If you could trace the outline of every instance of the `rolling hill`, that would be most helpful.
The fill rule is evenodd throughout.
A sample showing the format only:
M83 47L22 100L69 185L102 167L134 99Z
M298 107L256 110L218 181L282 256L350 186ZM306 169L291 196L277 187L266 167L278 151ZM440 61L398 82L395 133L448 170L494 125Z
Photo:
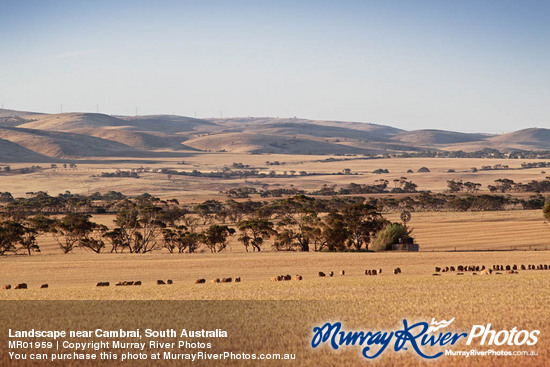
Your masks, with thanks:
M269 134L234 132L217 134L206 134L199 137L190 139L185 142L186 145L205 151L218 151L241 153L267 153L290 154L326 154L331 151L331 154L357 154L374 153L374 150L328 142L302 138Z
M405 142L422 146L452 144L484 141L491 136L485 134L467 133L439 130L426 129L428 130L418 130L401 132L395 135L394 139Z
M25 148L25 147L19 145L8 140L0 138L0 157L3 162L36 162L34 163L43 162L51 162L52 158L50 157Z
M129 146L114 141L81 134L20 128L5 128L0 128L0 138L39 154L45 156L57 158L67 158L86 157L93 156L98 157L121 156L139 156L139 150Z
M521 130L496 136L490 139L492 143L500 144L521 145L526 145L539 148L544 149L548 148L550 141L550 129L540 128L529 128Z
M172 115L130 116L113 116L96 113L74 113L48 114L8 110L0 110L0 162L21 161L37 162L49 159L80 159L92 157L145 157L174 156L204 152L265 153L296 154L376 154L430 149L435 150L476 150L488 147L506 151L515 149L532 150L550 149L550 130L533 128L500 135L493 135L436 130L420 130L408 131L378 124L338 121L324 121L295 118L246 117L201 119Z

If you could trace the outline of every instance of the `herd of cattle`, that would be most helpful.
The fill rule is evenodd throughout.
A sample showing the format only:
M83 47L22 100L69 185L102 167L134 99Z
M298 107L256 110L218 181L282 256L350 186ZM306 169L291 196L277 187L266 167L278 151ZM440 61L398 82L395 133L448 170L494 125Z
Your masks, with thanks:
M535 265L531 264L527 265L493 265L492 268L488 268L484 265L469 265L445 266L435 267L435 272L431 275L436 276L440 276L444 273L448 273L452 272L459 276L469 272L473 275L483 274L487 275L496 274L502 274L503 271L507 274L518 274L518 270L550 270L550 265L546 264L541 264ZM296 275L293 277L289 274L284 275L277 275L271 278L271 281L289 281L293 279L299 281L303 280L303 275ZM233 282L237 283L241 282L241 277L229 278L213 278L209 283L229 283ZM142 285L142 281L118 281L114 286L138 286ZM382 273L382 268L377 269L368 269L363 272L368 276L375 276ZM321 278L328 277L334 277L335 273L331 271L327 273L319 271L317 276ZM169 285L173 284L173 280L169 279L167 281L161 280L157 280L156 285ZM12 288L14 289L28 289L27 283L19 283ZM110 282L98 282L95 287L106 287L110 286ZM200 278L195 281L195 284L201 284L206 283L206 279ZM10 283L2 286L3 291L12 289ZM393 269L393 274L397 275L401 273L400 267ZM49 284L43 284L39 287L42 289L48 288ZM340 277L346 274L345 270L340 270Z

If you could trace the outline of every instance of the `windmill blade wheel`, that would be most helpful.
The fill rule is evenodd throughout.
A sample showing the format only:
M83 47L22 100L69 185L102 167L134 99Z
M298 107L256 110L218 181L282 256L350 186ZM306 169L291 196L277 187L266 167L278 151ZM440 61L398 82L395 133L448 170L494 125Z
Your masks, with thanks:
M408 211L403 211L400 216L400 217L404 224L405 224L410 221L411 217L411 213Z

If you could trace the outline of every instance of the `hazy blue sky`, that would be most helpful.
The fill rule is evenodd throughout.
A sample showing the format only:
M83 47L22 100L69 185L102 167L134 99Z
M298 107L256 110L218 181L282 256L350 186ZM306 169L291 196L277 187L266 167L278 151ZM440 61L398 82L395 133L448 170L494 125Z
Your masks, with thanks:
M95 112L97 103L101 112L112 114L134 114L137 105L139 114L173 113L200 117L223 116L269 116L348 120L386 124L407 129L434 128L468 131L502 132L533 126L548 127L550 120L550 1L491 1L487 0L435 1L199 1L96 1L0 0L0 102L7 108L47 112L72 111Z

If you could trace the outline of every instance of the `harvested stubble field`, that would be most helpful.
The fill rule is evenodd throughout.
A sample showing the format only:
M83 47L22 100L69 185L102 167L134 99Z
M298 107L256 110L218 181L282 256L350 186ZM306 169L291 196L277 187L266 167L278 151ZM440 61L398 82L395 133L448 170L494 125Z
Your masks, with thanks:
M3 258L0 276L3 284L29 283L29 290L12 290L0 292L1 299L47 299L70 300L86 299L129 300L150 299L176 300L181 299L200 300L242 299L247 300L337 300L343 297L374 297L378 288L385 290L378 297L392 297L406 293L430 293L449 286L467 292L478 287L488 286L486 290L508 287L525 283L525 289L535 290L550 284L550 271L522 271L515 275L474 276L467 272L462 277L450 272L440 277L432 277L435 266L480 265L548 264L550 260L550 253L546 251L508 251L504 252L477 252L389 253L272 253L168 254L103 254L99 255L79 254ZM143 286L97 288L95 283L103 281L114 282L141 279ZM280 282L270 282L271 277L279 274L303 275L304 281ZM242 277L243 283L217 284L207 283L211 278ZM380 269L384 271L378 276L364 276L365 269ZM156 286L157 279L173 279L174 285ZM335 277L318 278L318 271L334 271ZM206 278L207 284L194 284L195 279ZM398 266L403 272L395 276L392 270ZM49 289L38 289L43 282L49 284ZM346 276L339 276L340 270L345 270Z
M348 329L381 330L398 328L403 318L413 321L426 321L456 318L453 330L468 332L473 325L491 323L494 330L513 328L542 331L538 346L528 347L538 352L539 356L515 360L511 357L479 357L475 358L443 357L434 365L517 365L544 366L550 358L547 336L550 332L550 319L545 317L550 299L550 271L522 271L513 275L472 275L471 271L459 276L452 272L433 277L434 266L531 264L550 263L549 253L544 251L514 251L516 252L424 253L236 253L180 255L158 254L141 255L117 254L96 255L82 254L3 258L0 272L3 283L28 282L29 290L1 290L2 308L17 307L20 321L9 319L10 324L33 324L25 320L26 314L48 325L55 324L60 328L70 328L66 321L76 316L79 328L108 325L136 327L130 320L139 320L139 327L160 328L183 324L187 327L213 325L213 314L218 325L239 331L239 348L247 347L251 350L296 353L301 365L357 365L365 363L358 348L350 347L335 352L326 348L311 351L308 346L313 326L329 321L341 321ZM412 353L388 351L377 361L376 365L423 365L423 361ZM234 277L242 277L242 283L214 284L193 284L197 278ZM272 275L287 274L304 276L304 281L270 282ZM142 280L143 286L113 287L114 282L122 280ZM343 268L347 275L321 278L316 275L319 271L339 273ZM89 302L47 301L43 303L27 303L20 300L93 300ZM364 269L384 269L381 276L364 276ZM174 285L156 285L156 279L173 279ZM110 281L111 287L94 287L97 281ZM199 300L203 302L162 302L158 300ZM464 342L455 346L455 350L471 350ZM144 301L128 303L128 312L121 311L125 304L123 300ZM394 276L392 269L400 266L402 273ZM231 348L227 342L217 342L217 346ZM43 283L49 283L49 289L37 289ZM113 302L94 300L117 300Z
M413 213L410 225L413 229L413 235L420 245L420 251L468 251L491 250L550 250L550 226L545 222L540 210L511 210L509 211L469 212L425 212ZM399 214L390 213L383 216L393 221L399 221Z

